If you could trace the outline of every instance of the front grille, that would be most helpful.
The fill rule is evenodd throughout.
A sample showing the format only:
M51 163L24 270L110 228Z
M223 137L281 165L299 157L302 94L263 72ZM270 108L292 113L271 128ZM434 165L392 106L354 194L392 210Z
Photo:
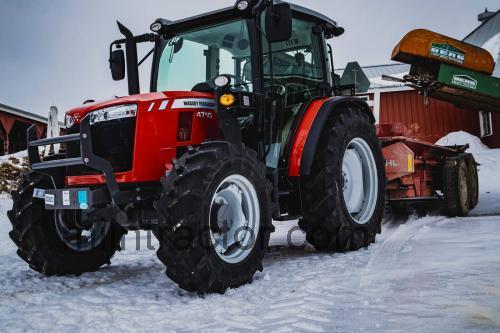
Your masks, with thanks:
M136 122L136 118L126 118L96 123L91 126L92 148L94 154L110 162L115 173L131 171L133 162L133 154ZM76 157L81 156L80 151L79 143L75 142L67 143L66 150L67 157ZM95 171L85 167L71 167L68 173L70 175L82 175L95 174ZM75 126L67 130L67 134L79 133L79 126Z

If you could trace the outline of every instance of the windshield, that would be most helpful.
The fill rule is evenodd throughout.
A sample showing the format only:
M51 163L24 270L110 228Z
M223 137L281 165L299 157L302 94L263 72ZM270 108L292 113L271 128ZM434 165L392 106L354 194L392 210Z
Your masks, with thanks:
M229 74L232 78L233 83L243 85L248 91L252 91L251 62L250 64L251 52L247 24L245 20L239 20L206 27L180 34L166 41L159 63L157 86L157 91L189 91L201 84L210 82L217 76L221 74Z

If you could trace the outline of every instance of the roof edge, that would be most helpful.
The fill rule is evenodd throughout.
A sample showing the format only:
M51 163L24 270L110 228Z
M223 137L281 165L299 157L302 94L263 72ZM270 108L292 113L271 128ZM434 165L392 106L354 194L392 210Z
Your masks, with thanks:
M167 19L168 23L167 25L174 33L178 30L184 30L184 28L190 28L191 24L193 26L202 25L212 21L223 20L238 16L242 14L233 6L231 7L226 7L203 13L198 14L173 21ZM304 15L331 26L334 28L339 27L336 21L318 12L308 8L281 0L274 0L274 4L282 3L286 3L290 4L292 11Z
M0 111L6 112L12 114L32 120L42 123L47 123L48 119L49 118L37 114L26 111L4 104L0 103ZM59 121L59 123L62 127L64 125L63 122Z
M491 20L497 16L500 15L500 9L496 11L496 13L489 18L483 22L465 37L461 40L464 41L472 35L478 30L486 24Z

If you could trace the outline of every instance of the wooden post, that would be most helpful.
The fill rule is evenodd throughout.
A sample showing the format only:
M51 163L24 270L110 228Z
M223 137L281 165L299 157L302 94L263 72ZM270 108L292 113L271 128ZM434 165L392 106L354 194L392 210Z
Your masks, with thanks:
M8 155L10 152L10 148L9 150L10 146L9 136L7 133L4 140L4 151L5 155Z
M51 106L50 109L48 117L47 126L47 138L51 138L59 136L60 132L59 124L58 119L58 110L56 106ZM56 144L52 145L45 146L45 150L44 155L47 156L49 155L51 150L51 146L52 146L54 154L58 154L60 149L60 144Z
M15 121L12 117L7 114L1 112L0 117L0 122L3 128L4 140L4 153L9 155L10 151L10 146L9 135L13 126Z

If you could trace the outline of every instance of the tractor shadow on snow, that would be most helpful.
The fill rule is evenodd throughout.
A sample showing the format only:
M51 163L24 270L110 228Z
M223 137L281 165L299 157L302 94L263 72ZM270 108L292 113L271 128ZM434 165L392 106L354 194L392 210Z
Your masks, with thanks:
M406 223L411 220L423 218L427 216L447 216L440 202L425 202L427 203L405 204L393 204L387 205L384 214L384 218L382 224L388 227L397 227Z

